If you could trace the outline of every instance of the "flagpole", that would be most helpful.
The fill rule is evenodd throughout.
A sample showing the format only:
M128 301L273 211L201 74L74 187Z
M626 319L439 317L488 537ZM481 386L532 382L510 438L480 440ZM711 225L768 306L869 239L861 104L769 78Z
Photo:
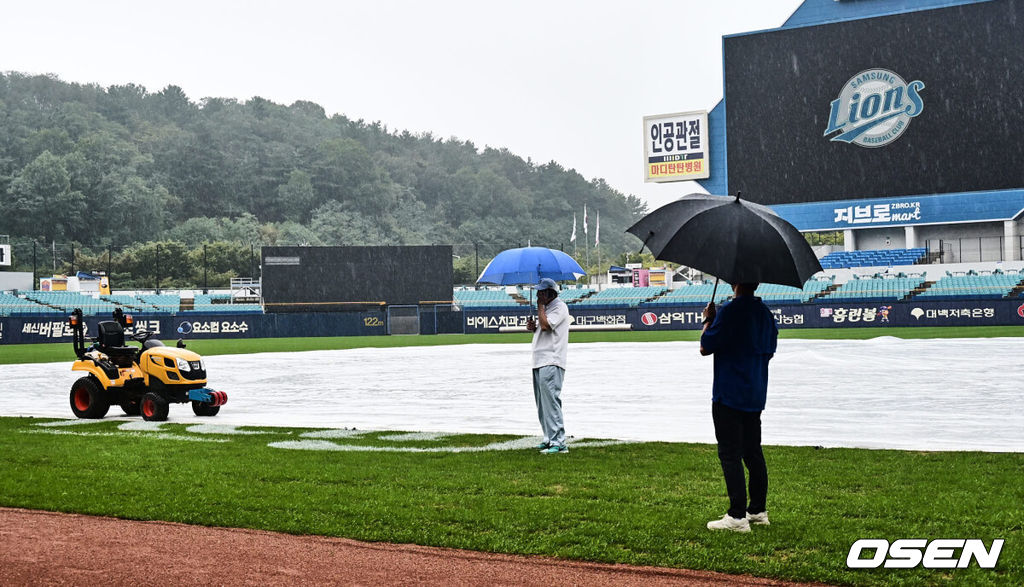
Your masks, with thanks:
M573 228L570 241L572 241L574 248L574 252L573 256L576 257L577 253L577 246L576 239L577 241L576 232L576 216L574 212Z
M600 213L598 209L596 226L595 233L595 247L597 251L598 257L598 270L600 271L602 266L601 255L599 245L600 216Z
M589 249L588 228L588 219L586 209L586 203L584 209L584 227L585 239L584 237L588 279L588 286L591 282L591 273L592 273L590 265Z

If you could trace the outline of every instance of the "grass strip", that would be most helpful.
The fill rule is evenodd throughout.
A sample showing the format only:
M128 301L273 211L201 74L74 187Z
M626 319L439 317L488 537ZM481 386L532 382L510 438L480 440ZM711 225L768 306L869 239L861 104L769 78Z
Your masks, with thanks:
M372 347L392 347L503 343L529 343L531 335L523 333L500 334L467 334L445 335L282 338L248 339L203 339L186 341L189 348L205 356L267 352L283 352L317 350L333 350ZM886 336L908 339L949 338L1024 337L1024 326L981 326L977 327L932 327L801 329L783 329L779 337L797 339L858 340ZM609 331L572 332L569 340L574 343L605 342L645 342L694 341L699 338L699 331L693 330L631 332ZM70 343L0 345L0 364L10 364L73 361L74 357ZM175 340L172 335L165 340Z
M531 450L452 452L448 448L479 446L515 437L467 435L407 442L383 439L385 432L328 442L365 447L444 448L439 452L303 451L271 447L272 442L299 440L300 429L246 429L266 432L260 435L201 435L228 442L186 442L182 437L199 436L182 424L164 424L159 432L123 431L111 420L60 428L39 427L40 419L0 417L0 505L35 509L352 538L605 562L701 569L784 579L856 585L1024 584L1024 484L1024 453L916 452L766 446L771 482L769 508L772 524L745 535L708 532L704 523L722 515L728 504L714 446L677 443L639 443L575 449L564 455L542 456ZM845 562L851 543L860 538L955 538L1006 539L997 568L848 570Z

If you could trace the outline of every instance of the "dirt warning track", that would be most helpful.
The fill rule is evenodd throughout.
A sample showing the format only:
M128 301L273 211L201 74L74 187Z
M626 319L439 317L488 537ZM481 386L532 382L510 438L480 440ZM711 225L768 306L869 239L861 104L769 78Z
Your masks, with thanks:
M218 528L163 522L141 522L102 517L5 508L0 508L0 585L472 585L651 585L789 585L780 581L689 570L577 562L549 558L502 555L452 549L382 543L368 543L338 538L293 535L242 529Z

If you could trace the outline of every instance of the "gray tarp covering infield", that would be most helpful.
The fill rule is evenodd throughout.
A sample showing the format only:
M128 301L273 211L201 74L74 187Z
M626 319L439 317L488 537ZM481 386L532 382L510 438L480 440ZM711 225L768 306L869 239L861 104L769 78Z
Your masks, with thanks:
M771 367L768 402L763 418L764 444L807 445L930 450L1024 451L1024 338L903 340L885 337L861 341L781 340ZM239 425L521 434L539 434L530 376L530 345L484 344L214 356L206 358L211 387L228 392L230 401L210 423ZM567 432L575 437L714 443L710 412L712 359L699 356L696 342L668 343L594 343L570 345L563 400ZM80 374L70 372L70 361L63 363L0 366L0 415L70 418L69 387ZM186 404L172 404L169 422L197 422ZM122 415L114 406L107 417Z

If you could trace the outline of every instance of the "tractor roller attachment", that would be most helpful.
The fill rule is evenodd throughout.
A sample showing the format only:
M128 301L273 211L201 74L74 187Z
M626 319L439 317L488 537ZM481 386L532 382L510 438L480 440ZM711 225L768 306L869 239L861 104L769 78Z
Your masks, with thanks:
M189 398L192 402L193 413L197 416L215 416L219 411L220 407L226 403L228 398L226 392L218 391L203 388L201 389L194 389L189 391Z

